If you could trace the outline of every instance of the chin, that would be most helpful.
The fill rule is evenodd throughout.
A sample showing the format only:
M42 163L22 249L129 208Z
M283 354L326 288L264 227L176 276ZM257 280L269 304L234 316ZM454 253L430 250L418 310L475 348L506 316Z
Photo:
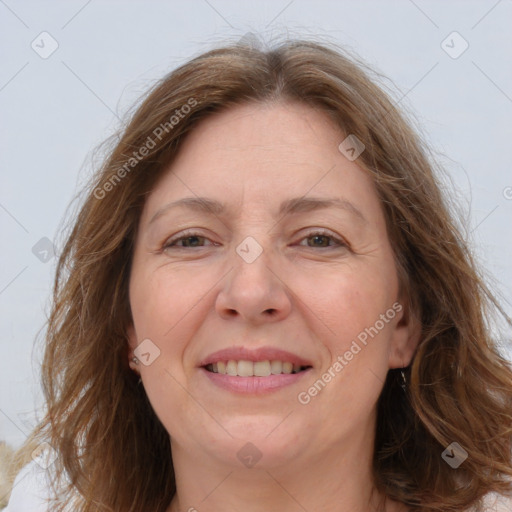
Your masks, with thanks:
M302 436L296 429L290 430L290 424L286 425L286 415L272 415L270 416L260 416L249 418L237 418L223 424L232 437L224 434L220 440L217 431L213 432L211 437L216 440L204 449L210 451L214 447L212 455L217 459L221 459L224 463L238 468L243 467L259 469L270 469L285 465L297 460L307 447L301 445L301 440L308 439L305 431Z

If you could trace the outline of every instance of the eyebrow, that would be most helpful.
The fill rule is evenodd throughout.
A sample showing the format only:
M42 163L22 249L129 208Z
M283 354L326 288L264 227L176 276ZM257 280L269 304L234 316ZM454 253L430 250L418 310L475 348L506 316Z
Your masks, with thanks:
M354 204L347 200L339 198L296 197L283 201L280 206L278 214L280 218L288 214L306 213L322 209L333 208L341 209L352 213L365 223L369 223L362 213ZM167 204L156 212L149 222L152 223L172 209L179 208L184 208L198 212L217 216L226 212L226 205L214 199L203 197L185 197Z

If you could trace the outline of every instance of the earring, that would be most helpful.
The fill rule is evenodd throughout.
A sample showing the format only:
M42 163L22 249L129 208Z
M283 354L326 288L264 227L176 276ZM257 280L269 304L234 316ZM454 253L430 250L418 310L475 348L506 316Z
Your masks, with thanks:
M406 388L407 382L406 377L404 371L404 369L401 369L400 371L402 379L402 381L401 386L404 392L406 392Z
M134 364L138 365L139 363L139 362L138 358L134 356L131 360Z

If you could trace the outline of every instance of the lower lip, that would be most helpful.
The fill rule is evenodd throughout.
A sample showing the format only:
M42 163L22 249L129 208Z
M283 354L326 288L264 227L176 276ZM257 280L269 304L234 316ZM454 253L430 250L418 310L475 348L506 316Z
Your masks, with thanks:
M262 394L276 391L299 381L306 374L311 370L311 368L294 374L288 374L270 375L266 377L247 377L233 376L211 372L204 368L200 368L215 385L232 392L244 394Z

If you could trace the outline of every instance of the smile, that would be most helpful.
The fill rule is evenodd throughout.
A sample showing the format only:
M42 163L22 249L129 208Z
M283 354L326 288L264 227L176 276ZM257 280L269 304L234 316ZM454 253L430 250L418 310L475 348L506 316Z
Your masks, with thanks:
M244 360L227 360L209 364L205 366L206 370L210 372L225 375L244 377L267 377L271 375L294 374L301 372L309 368L309 366L304 366L293 363L289 361L273 360L254 361Z
M272 392L296 383L313 370L313 365L311 361L291 352L270 346L261 346L257 348L251 348L240 346L233 346L218 351L206 357L197 365L204 376L217 387L237 394L256 395Z

